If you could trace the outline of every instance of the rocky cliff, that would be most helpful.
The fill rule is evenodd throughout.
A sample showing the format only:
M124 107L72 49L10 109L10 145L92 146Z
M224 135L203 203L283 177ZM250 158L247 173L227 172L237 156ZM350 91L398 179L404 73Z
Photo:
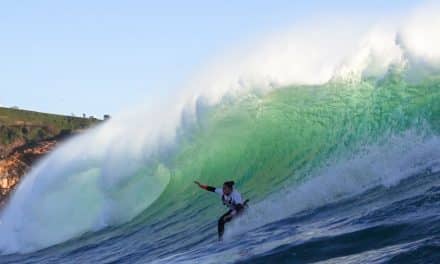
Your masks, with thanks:
M32 165L36 163L39 159L54 148L58 142L54 139L23 146L17 148L9 155L5 158L0 161L0 207L3 207L7 200L9 196L15 188L23 176L28 172Z
M102 121L94 118L83 118L42 113L30 111L6 108L0 107L0 209L4 206L10 195L24 176L36 162L49 152L54 149L59 142L64 140L74 134L78 133Z

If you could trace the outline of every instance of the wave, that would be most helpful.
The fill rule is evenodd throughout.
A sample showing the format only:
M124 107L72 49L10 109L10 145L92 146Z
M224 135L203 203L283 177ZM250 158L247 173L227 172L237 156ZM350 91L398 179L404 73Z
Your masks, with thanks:
M246 195L256 202L253 211L244 219L250 228L287 216L292 213L356 194L377 185L390 185L421 170L438 168L440 98L439 89L440 47L438 29L440 20L436 13L420 8L401 25L384 27L362 27L332 28L326 23L272 37L256 48L228 62L219 62L192 80L173 98L153 98L148 106L123 113L99 127L64 144L36 166L23 180L0 217L0 252L5 253L35 251L110 226L117 226L142 216L142 226L163 221L189 222L187 213L176 217L176 212L192 206L188 213L205 208L211 200L201 201L191 183L195 178L214 184L233 177ZM207 219L205 214L200 217L200 223ZM230 230L242 230L239 225Z

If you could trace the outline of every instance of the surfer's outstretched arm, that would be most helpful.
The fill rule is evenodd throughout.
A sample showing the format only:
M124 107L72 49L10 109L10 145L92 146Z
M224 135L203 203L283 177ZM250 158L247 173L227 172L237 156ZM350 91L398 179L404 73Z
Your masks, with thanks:
M215 192L216 188L211 186L201 184L200 182L196 181L193 182L200 187L200 188L211 192Z

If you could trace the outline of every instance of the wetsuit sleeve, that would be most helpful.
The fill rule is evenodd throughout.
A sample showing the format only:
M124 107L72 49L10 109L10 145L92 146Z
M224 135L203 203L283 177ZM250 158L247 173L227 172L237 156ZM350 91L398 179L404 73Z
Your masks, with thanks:
M211 192L216 192L216 190L217 188L210 186L204 185L200 185L200 188L204 189Z

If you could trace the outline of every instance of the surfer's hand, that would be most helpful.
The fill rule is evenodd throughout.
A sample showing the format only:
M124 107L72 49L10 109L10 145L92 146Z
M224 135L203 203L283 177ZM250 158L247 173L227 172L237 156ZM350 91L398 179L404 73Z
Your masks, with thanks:
M200 187L201 187L201 186L200 182L196 181L193 182Z

